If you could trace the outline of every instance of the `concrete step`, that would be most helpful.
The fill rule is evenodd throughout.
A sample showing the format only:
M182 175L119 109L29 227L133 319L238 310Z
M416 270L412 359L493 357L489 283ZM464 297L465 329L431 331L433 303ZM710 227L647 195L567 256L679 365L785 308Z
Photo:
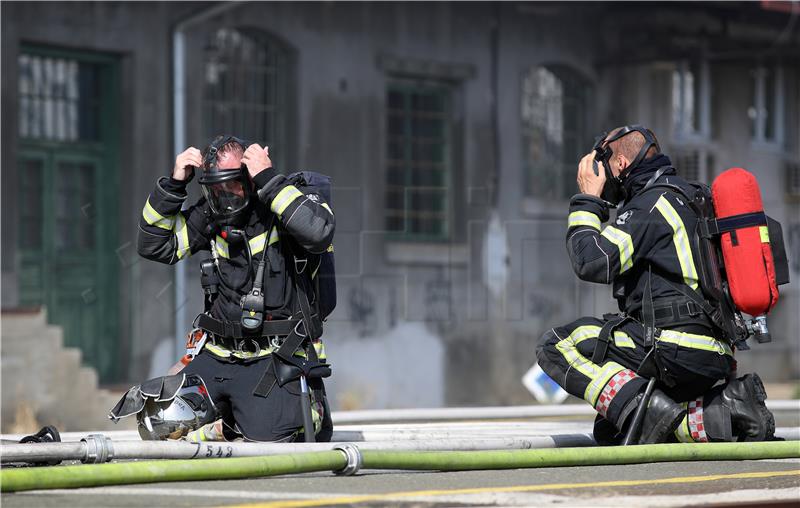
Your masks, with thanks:
M2 340L2 357L22 353L28 351L35 351L41 354L47 354L51 351L63 347L63 332L60 327L52 326L40 326L27 328L15 334L8 334L3 329Z

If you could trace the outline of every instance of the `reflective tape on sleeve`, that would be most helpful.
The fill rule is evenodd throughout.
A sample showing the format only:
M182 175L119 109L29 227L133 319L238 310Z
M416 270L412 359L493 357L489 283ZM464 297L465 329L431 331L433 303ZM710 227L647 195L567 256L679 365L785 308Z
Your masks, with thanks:
M271 203L271 209L276 215L280 216L292 202L305 195L292 185L288 185L278 193Z
M175 223L175 217L166 217L160 214L153 208L148 199L143 209L142 215L148 225L158 227L167 230L173 230Z
M661 214L673 230L673 242L675 246L684 282L688 286L693 289L698 289L698 275L694 263L688 235L685 226L678 213L665 197L662 195L656 203L655 207Z
M600 231L601 227L601 222L599 217L591 212L581 211L574 211L569 214L568 219L568 228L580 226L588 226Z
M601 236L605 237L610 242L617 246L619 254L620 273L623 273L632 267L634 250L632 238L629 234L612 226L608 226L602 230Z
M185 218L181 212L176 216L177 220L174 231L177 239L177 257L180 259L190 254L190 247L188 235L188 230Z

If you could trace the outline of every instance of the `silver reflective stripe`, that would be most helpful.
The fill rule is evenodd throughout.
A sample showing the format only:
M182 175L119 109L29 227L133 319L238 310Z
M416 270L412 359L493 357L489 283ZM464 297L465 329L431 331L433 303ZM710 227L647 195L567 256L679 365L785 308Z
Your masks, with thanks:
M254 255L261 252L264 248L264 242L266 238L266 232L265 232L249 240L250 249L252 254ZM273 227L270 236L269 241L269 245L273 245L274 243L278 242L279 238L277 228Z
M675 246L683 278L685 284L693 289L698 289L698 275L693 260L691 248L687 232L683 222L677 212L667 199L662 195L656 203L655 207L661 214L673 230L673 242Z
M600 231L601 227L601 222L599 217L591 212L581 211L574 211L569 214L568 219L568 228L579 226L588 226Z
M619 253L620 274L624 272L632 267L632 259L634 252L632 237L627 233L612 226L608 226L602 230L601 236L605 237L610 242L617 246Z

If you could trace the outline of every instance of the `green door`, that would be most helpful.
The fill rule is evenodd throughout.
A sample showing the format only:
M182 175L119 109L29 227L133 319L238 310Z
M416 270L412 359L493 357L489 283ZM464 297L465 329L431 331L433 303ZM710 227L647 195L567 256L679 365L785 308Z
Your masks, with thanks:
M63 327L65 346L81 348L84 363L96 368L102 382L116 381L119 329L116 247L117 205L113 195L118 192L114 126L115 64L113 60L90 55L48 51L27 47L20 59L20 147L18 161L20 192L20 230L18 246L20 306L45 306L49 322Z

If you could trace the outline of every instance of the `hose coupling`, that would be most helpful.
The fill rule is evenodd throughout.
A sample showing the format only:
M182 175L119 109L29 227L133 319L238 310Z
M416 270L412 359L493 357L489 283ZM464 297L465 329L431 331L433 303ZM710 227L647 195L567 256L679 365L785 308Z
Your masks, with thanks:
M114 457L114 452L112 440L102 434L91 434L80 441L86 444L86 454L82 462L85 463L103 463L111 461Z
M348 463L341 469L333 471L335 475L348 476L355 475L360 469L363 462L362 455L359 448L355 445L351 443L341 443L343 444L338 444L332 449L338 450L344 453Z

